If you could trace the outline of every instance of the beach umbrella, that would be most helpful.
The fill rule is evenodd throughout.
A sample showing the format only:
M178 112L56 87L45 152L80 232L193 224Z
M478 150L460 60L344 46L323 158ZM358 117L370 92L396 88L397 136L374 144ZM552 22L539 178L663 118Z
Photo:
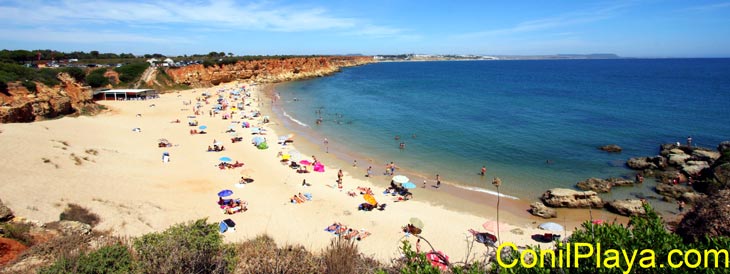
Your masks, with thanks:
M411 217L409 221L411 225L412 225L420 229L423 229L424 225L422 221L418 218L414 217Z
M412 189L417 187L414 183L410 182L405 182L407 183L403 183L402 186L407 189Z
M203 125L199 126L200 131L201 130L204 130L208 128L206 127L208 126Z
M403 184L404 183L409 182L409 178L405 176L401 175L396 175L398 176L394 176L392 179L395 183L399 183Z
M544 230L557 231L563 231L564 229L562 225L552 222L548 222L541 224L537 227Z
M231 162L232 160L231 158L227 157L221 157L218 159L222 162Z
M221 191L218 194L219 197L225 197L229 196L233 194L233 191L231 190L226 189Z
M287 137L285 136L279 136L278 138L278 142L281 143L285 142Z
M256 136L251 139L253 140L251 140L253 144L257 146L262 143L265 142L265 141L264 137L260 136Z
M497 228L497 223L494 221L488 221L484 223L483 222L482 227L488 232L494 233L497 231L496 226Z
M377 205L377 202L373 196L374 195L369 194L365 194L363 197L366 202L372 205Z
M292 157L291 156L290 154L283 154L281 158L283 159L281 160L288 160Z

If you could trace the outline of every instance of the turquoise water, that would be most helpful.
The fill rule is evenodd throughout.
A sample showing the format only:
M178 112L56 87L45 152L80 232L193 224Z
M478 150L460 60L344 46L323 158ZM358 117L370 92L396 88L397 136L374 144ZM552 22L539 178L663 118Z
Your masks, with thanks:
M327 137L331 145L348 151L359 158L360 166L368 165L365 159L373 159L373 170L382 173L384 164L393 161L402 168L433 178L438 172L445 181L465 186L486 186L494 175L503 178L503 192L520 197L534 197L551 187L572 187L577 182L589 177L631 176L632 172L622 165L628 157L656 155L660 143L684 141L689 134L697 145L714 147L721 141L730 139L730 124L727 119L730 108L730 59L622 59L612 60L475 61L378 63L345 69L331 76L277 85L276 90L280 96L275 106L281 114L286 113L285 126L319 144ZM611 154L596 149L606 144L617 144L624 148L623 153ZM476 175L483 164L489 169L486 177ZM323 120L319 126L315 122L320 116ZM398 148L401 141L405 143L405 149Z

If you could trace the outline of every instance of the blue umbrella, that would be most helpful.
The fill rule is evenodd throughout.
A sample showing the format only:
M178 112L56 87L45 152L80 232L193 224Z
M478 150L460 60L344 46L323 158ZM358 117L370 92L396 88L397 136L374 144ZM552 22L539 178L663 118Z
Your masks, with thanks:
M218 196L221 197L225 197L229 196L233 194L233 191L231 190L225 189L227 190L223 190L218 193Z
M552 222L548 222L541 224L537 227L544 230L557 231L563 231L564 229L562 225Z
M228 162L232 161L232 159L228 157L222 157L218 159L222 162Z
M208 126L203 125L199 126L200 131L201 130L204 130L208 128L206 127Z
M410 189L416 188L416 185L413 183L409 181L409 182L404 183L401 185L405 188Z
M257 146L261 143L265 142L265 139L261 136L254 136L256 137L252 138L252 142Z

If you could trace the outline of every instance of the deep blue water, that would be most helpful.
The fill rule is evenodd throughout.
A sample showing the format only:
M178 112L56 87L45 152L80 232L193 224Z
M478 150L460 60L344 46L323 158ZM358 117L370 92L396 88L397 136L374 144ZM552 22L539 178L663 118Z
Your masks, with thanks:
M277 104L293 118L308 126L304 127L287 121L287 127L314 140L326 136L332 144L344 144L363 158L375 159L375 171L382 172L385 162L394 161L401 167L433 177L438 172L444 180L470 186L485 186L493 176L500 176L505 183L502 189L508 194L533 197L550 187L571 187L584 178L631 175L622 163L630 157L658 154L658 144L685 140L690 134L696 144L714 148L719 142L730 138L730 59L621 59L616 60L471 61L379 63L350 68L331 76L279 85L277 91L281 97ZM596 148L606 144L617 144L625 149L621 154L610 154ZM489 172L485 178L476 175L483 164ZM316 126L317 110L321 111L323 123ZM401 151L396 134L407 144ZM364 159L358 159L362 166L367 164Z

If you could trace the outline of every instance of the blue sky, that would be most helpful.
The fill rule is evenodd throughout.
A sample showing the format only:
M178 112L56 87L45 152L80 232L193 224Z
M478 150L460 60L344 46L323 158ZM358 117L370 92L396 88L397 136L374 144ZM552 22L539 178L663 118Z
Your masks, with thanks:
M67 52L76 50L142 54L155 53L177 55L225 51L239 55L310 54L395 54L406 53L439 54L527 55L570 53L611 53L631 57L730 57L730 1L576 1L408 1L386 0L348 1L234 1L230 0L208 1L201 0L183 1L68 1L0 0L0 47L7 49L53 49Z

